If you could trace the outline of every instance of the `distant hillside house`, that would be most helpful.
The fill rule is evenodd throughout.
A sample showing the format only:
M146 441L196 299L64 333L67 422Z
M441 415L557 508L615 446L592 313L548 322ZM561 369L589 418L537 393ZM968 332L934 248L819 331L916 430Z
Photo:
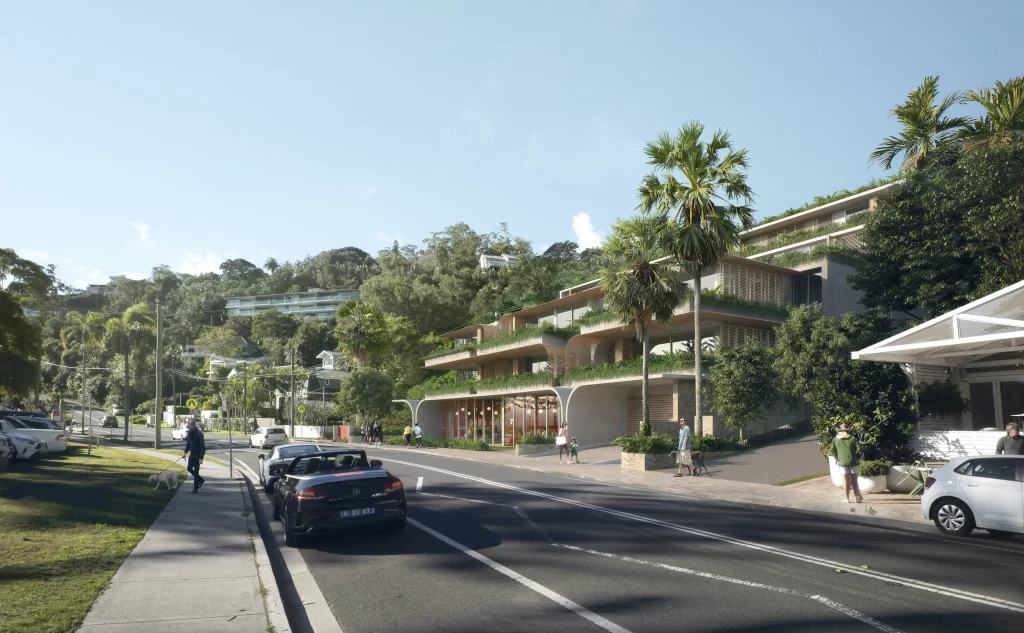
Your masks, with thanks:
M495 255L481 254L479 261L479 267L482 269L508 267L519 263L519 257L507 254Z
M272 309L301 318L313 318L324 320L332 318L340 306L346 302L359 300L359 289L343 289L327 290L314 288L309 291L268 295L230 297L226 298L226 309L229 316L252 316Z
M202 359L214 354L207 346L194 342L182 346L180 356L186 359ZM239 350L238 357L244 359L257 356L260 352L259 347L240 336L235 336L230 343Z

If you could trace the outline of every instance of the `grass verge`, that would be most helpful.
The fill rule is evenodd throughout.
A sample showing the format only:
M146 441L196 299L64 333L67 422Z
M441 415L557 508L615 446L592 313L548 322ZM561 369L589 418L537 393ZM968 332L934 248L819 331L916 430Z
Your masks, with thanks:
M772 485L779 486L785 486L790 485L817 478L829 475L829 472L822 472L801 477L774 484Z
M66 452L35 462L14 464L0 478L0 523L3 527L0 539L0 633L43 631L50 633L70 633L78 628L92 603L173 495L173 491L154 490L147 477L167 467L168 461L115 449L94 447L90 457L83 446L69 445Z
M165 453L177 456L182 456L182 449L169 448L171 449L161 448L155 452ZM209 461L223 466L228 467L228 463L217 458L206 456L203 461ZM182 459L179 463L186 464L187 460ZM155 450L151 448L147 448L147 450Z

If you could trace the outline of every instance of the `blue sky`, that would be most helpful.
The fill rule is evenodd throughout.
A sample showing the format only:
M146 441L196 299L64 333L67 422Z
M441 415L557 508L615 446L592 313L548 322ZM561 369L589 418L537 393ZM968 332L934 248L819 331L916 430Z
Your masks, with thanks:
M465 221L478 231L495 231L502 220L540 250L553 242L572 238L587 246L635 208L635 189L646 172L642 144L692 118L730 131L736 144L750 149L757 215L769 215L840 188L854 188L884 173L866 165L867 156L882 137L898 129L886 112L928 74L940 74L942 90L969 89L1022 73L1018 28L1024 23L1024 3L902 2L645 2L640 0L414 2L5 2L0 9L0 244L57 268L64 281L82 285L124 273L139 277L161 263L191 274L213 269L226 258L295 260L324 249L354 245L373 253L394 241L413 244L454 221Z

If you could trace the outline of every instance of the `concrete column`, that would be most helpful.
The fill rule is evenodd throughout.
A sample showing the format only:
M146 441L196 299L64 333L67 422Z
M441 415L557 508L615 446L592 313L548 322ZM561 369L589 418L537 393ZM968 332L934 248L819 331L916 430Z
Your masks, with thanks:
M476 342L479 343L483 341L484 339L484 328L482 327L477 327L476 330Z

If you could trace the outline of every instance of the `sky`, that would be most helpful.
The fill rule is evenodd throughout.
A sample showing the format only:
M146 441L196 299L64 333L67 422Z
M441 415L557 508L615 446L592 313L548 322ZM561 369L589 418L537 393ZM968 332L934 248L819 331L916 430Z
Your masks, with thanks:
M597 246L615 220L635 212L637 187L647 171L643 144L693 119L730 132L735 146L748 149L757 217L774 214L839 189L857 187L886 172L866 164L870 150L899 127L887 112L928 75L939 74L943 91L972 89L1024 73L1019 39L1023 2L880 2L648 2L644 0L303 2L0 2L0 244L43 264L55 264L59 278L79 288L121 274L140 279L162 264L184 273L214 272L224 259L293 261L329 248L356 246L372 254L394 242L414 244L460 220L479 232L497 231L502 221L540 252L555 241L574 240L582 247Z

